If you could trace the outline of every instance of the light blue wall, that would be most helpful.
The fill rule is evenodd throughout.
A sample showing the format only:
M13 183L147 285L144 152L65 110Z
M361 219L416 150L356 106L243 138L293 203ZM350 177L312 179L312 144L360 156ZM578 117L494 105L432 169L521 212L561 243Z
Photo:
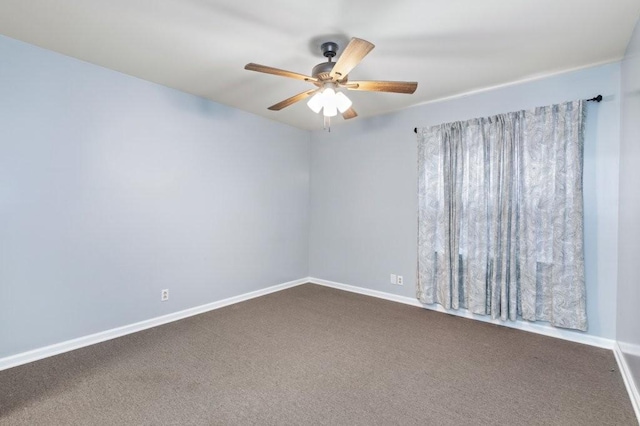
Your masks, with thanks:
M585 193L585 249L589 334L609 338L615 338L616 278L617 272L618 167L620 137L619 110L620 64L611 64L495 89L454 99L422 105L398 113L334 125L331 133L319 131L312 135L310 262L310 276L410 297L415 297L415 283L417 240L417 162L416 139L413 128L547 105L601 94L606 98L601 104L589 104L586 127L584 183ZM392 286L389 282L390 273L404 275L404 287ZM370 94L371 101L375 103L377 94Z
M309 133L221 105L0 36L0 357L9 355L166 314L307 276L308 270ZM170 288L170 301L160 303L160 289Z
M640 21L636 26L622 65L622 118L620 180L620 222L618 300L617 311L617 339L634 377L636 386L640 388Z

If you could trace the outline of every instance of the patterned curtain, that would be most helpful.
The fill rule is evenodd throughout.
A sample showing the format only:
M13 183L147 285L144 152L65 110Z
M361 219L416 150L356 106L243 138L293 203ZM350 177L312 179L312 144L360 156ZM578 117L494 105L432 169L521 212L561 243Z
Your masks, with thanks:
M547 321L558 327L586 330L586 294L584 277L582 175L583 169L583 134L585 107L583 100L461 122L448 123L418 131L419 173L418 299L425 304L437 303L449 309L466 309L473 313L509 320Z

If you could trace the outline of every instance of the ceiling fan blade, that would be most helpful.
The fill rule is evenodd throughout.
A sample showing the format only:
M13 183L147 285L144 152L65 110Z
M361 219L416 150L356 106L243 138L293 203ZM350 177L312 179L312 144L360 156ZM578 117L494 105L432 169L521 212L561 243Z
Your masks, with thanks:
M367 41L353 37L338 59L331 72L330 75L334 80L343 80L351 70L360 63L360 61L376 46Z
M257 64L253 63L248 63L244 68L248 70L270 74L297 79L300 80L312 82L317 82L317 79L313 77L293 72L271 67Z
M357 116L358 115L354 109L352 108L347 109L342 115L345 120L353 118Z
M349 90L384 92L401 93L410 94L414 93L417 88L418 83L416 82L383 81L350 81L344 86Z
M278 103L273 105L268 108L269 110L278 111L293 104L306 98L314 94L318 89L313 89L306 91L293 96Z

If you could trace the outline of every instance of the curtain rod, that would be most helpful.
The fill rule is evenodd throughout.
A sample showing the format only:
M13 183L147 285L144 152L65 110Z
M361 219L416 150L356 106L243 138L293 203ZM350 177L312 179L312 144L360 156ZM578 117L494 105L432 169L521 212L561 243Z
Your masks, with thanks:
M602 95L598 95L592 98L586 100L587 102L592 101L600 103L603 99ZM417 133L417 128L418 127L414 128L414 133L418 134Z

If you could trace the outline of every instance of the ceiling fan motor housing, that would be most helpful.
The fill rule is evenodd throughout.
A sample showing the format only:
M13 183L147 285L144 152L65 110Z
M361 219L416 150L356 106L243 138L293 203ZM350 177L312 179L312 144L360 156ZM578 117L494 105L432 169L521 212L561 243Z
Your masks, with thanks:
M335 66L335 62L324 62L315 66L312 70L312 76L322 81L330 78L330 73L334 66Z

